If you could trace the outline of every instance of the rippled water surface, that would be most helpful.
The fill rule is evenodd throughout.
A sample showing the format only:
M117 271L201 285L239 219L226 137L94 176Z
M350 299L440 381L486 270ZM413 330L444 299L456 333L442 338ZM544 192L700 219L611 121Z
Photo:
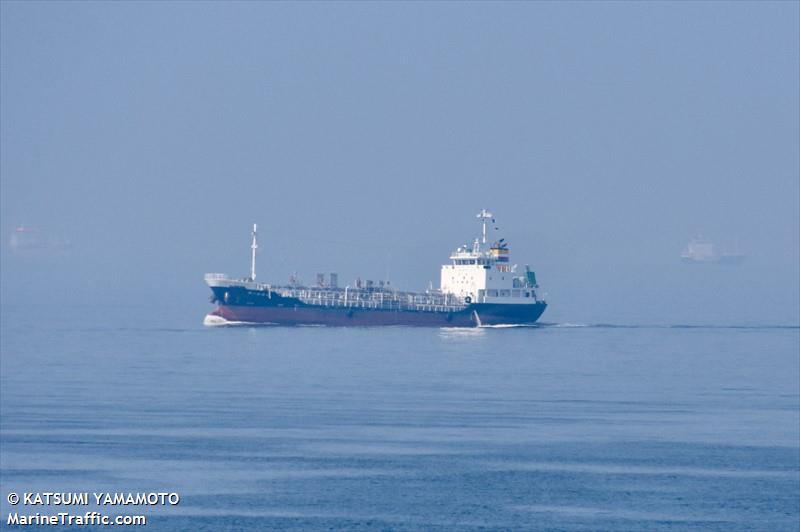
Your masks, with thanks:
M5 306L3 310L0 367L0 482L4 525L11 507L5 499L9 491L179 492L182 500L177 507L143 509L152 530L359 529L722 530L797 530L800 517L800 330L795 327L716 327L547 324L539 327L467 330L396 328L202 328L199 315L134 307L62 308Z

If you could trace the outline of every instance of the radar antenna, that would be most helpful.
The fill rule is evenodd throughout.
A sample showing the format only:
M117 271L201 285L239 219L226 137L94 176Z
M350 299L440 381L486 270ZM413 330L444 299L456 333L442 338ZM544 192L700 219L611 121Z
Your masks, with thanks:
M481 219L482 225L482 244L486 244L487 240L486 239L486 219L493 219L494 215L486 210L487 209L483 209L477 214L477 218Z
M254 223L253 226L252 236L251 253L251 263L250 280L255 282L256 276L256 249L258 248L256 239L257 235L257 224Z

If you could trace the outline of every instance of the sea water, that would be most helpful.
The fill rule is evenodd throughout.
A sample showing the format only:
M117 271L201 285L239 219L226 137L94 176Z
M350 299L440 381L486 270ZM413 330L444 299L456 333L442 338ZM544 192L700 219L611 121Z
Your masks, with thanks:
M798 530L800 512L800 329L793 326L708 326L545 323L537 327L472 329L279 327L203 328L201 314L133 306L55 308L47 305L3 306L0 367L0 506L4 530L10 513L84 513L88 507L11 506L6 499L10 492L178 493L179 505L100 508L101 513L147 515L147 530L333 529L350 530Z

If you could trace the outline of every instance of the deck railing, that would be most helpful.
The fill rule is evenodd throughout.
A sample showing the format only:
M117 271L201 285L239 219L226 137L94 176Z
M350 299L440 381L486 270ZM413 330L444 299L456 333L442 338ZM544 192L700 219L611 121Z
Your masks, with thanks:
M409 310L447 312L456 312L464 309L467 305L463 299L450 294L405 292L376 289L353 289L349 288L341 289L274 287L273 290L282 296L296 298L305 303L314 305L360 309L391 310Z

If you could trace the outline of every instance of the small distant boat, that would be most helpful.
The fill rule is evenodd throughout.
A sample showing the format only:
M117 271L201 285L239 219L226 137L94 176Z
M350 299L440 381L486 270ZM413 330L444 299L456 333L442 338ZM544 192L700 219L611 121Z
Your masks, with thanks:
M746 255L739 250L738 239L733 251L724 250L721 252L717 252L714 244L700 236L691 239L680 255L683 262L688 263L723 264L738 264L744 261Z
M14 229L9 240L9 247L14 251L22 251L34 249L43 249L47 248L48 242L45 236L37 228L21 225Z
M8 241L8 247L11 252L19 256L36 257L43 257L59 255L69 251L70 245L69 241L35 227L26 225L19 225L14 228Z

